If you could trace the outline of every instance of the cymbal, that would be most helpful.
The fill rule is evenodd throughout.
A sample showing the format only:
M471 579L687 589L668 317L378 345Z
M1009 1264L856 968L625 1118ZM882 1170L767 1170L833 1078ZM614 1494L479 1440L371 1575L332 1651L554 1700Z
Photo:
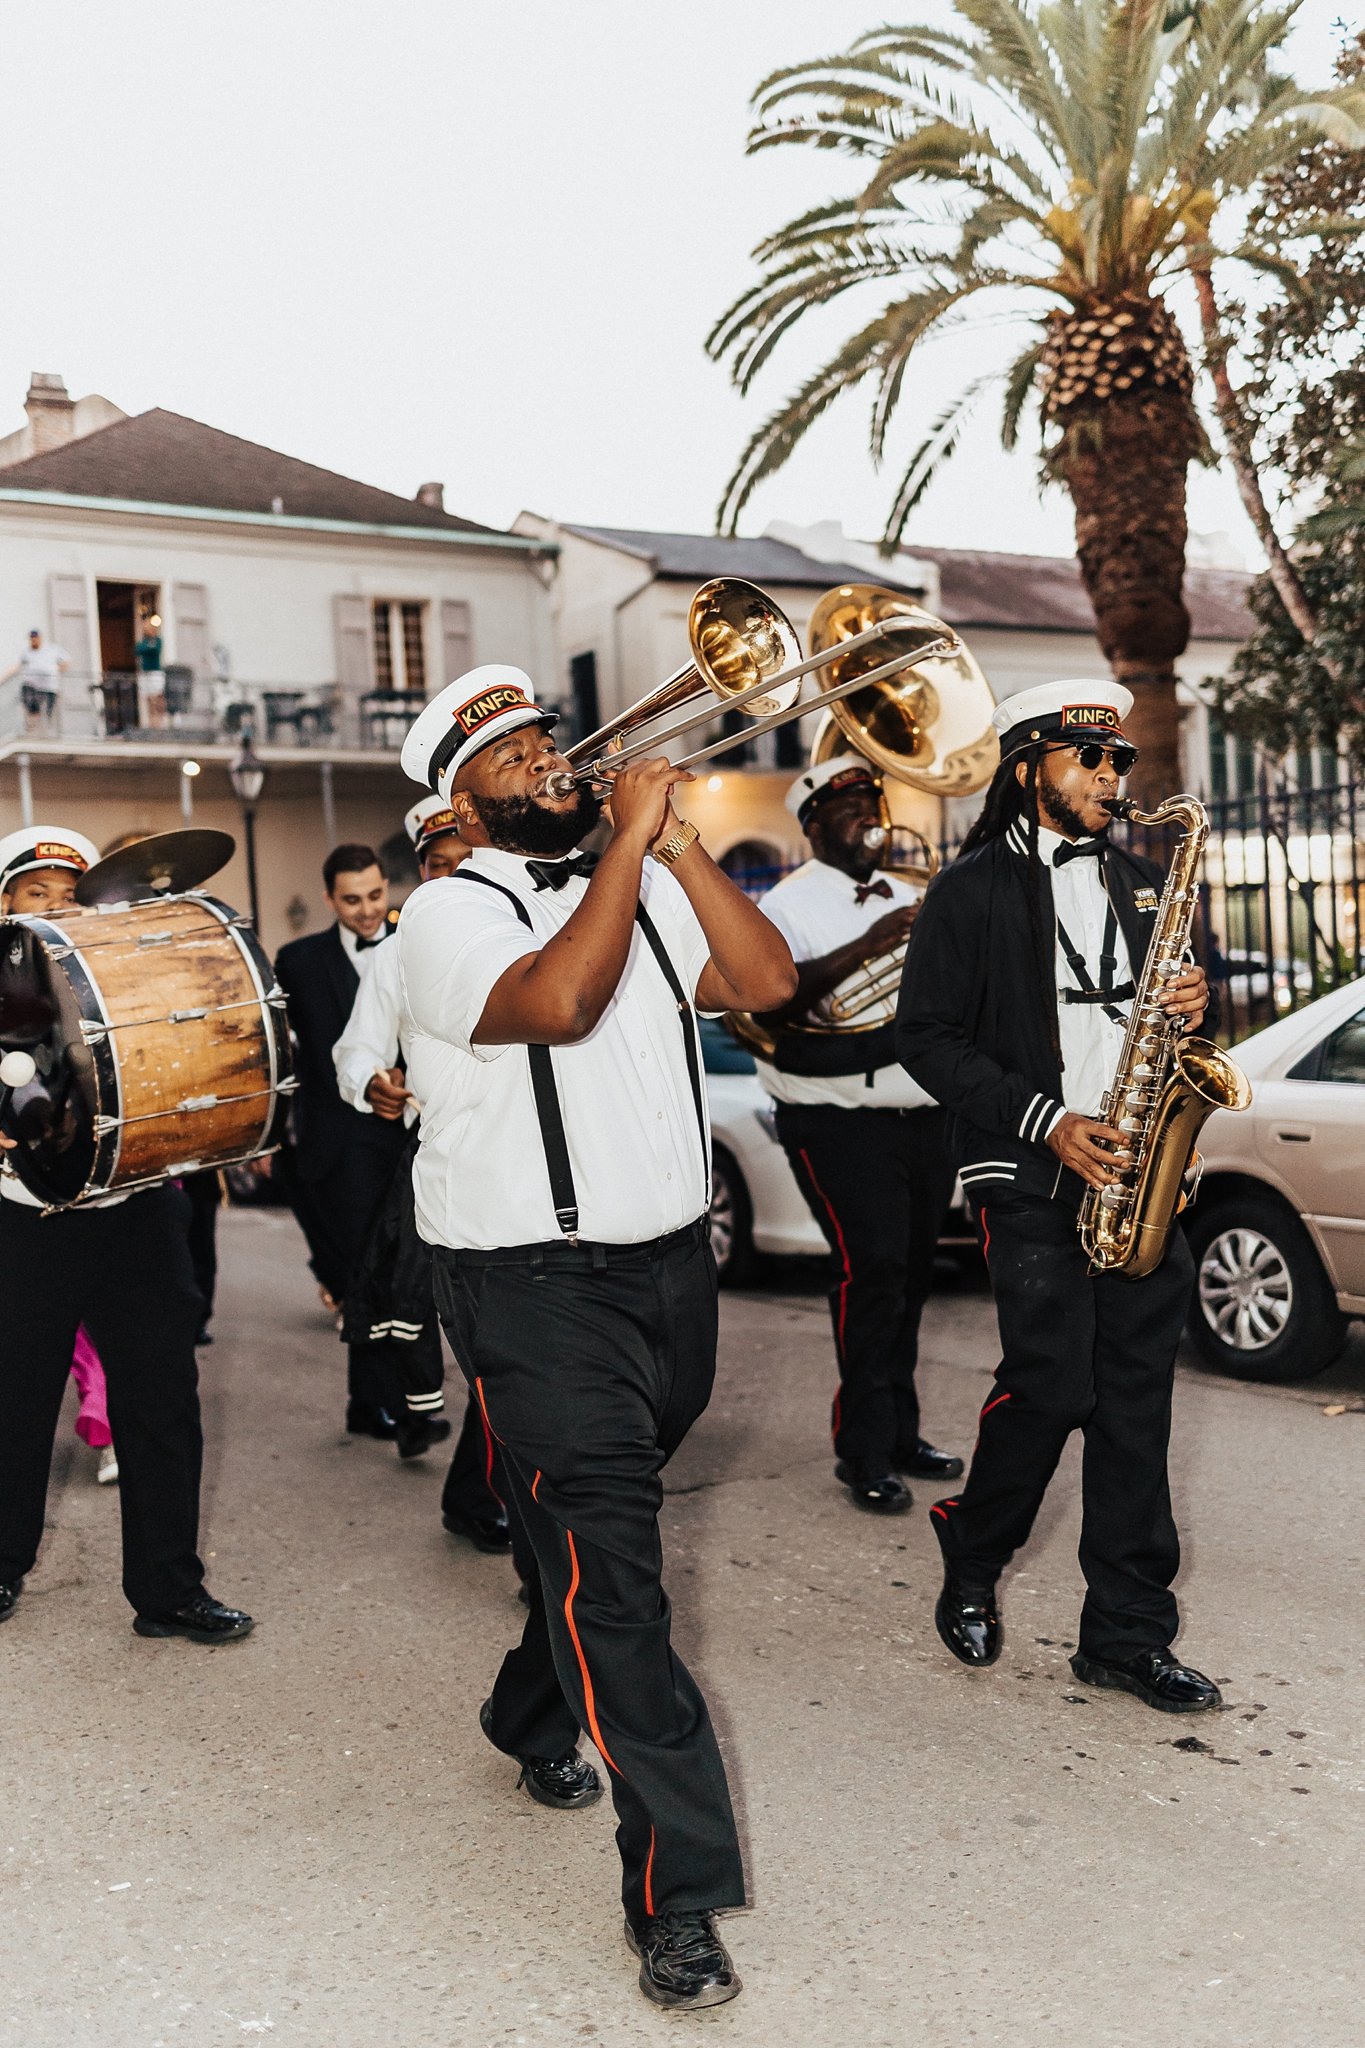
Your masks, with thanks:
M133 843L104 858L79 878L75 890L76 902L86 907L139 901L194 889L220 870L236 850L233 835L213 829L188 829L152 835Z

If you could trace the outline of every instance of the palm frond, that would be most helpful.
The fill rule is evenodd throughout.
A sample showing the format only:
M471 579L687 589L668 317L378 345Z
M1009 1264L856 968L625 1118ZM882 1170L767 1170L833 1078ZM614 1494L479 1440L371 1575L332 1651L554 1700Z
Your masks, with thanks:
M1001 437L1003 447L1010 453L1017 447L1018 432L1024 408L1035 386L1046 345L1046 337L1029 344L1005 374L1002 408Z
M906 523L941 469L955 451L981 393L995 379L987 376L976 379L937 416L914 452L896 492L881 543L883 552L890 553L901 541Z

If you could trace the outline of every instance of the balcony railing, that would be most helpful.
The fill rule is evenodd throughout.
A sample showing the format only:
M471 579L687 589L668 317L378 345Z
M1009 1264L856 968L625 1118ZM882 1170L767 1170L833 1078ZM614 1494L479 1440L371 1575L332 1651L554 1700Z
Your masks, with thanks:
M57 678L51 695L16 676L0 686L0 745L22 739L116 746L130 742L164 744L169 749L236 741L249 726L257 744L319 750L354 749L391 753L400 749L406 732L426 701L422 692L375 691L356 697L332 682L309 685L197 677L190 669L172 666L154 673L118 672L84 674L68 669Z

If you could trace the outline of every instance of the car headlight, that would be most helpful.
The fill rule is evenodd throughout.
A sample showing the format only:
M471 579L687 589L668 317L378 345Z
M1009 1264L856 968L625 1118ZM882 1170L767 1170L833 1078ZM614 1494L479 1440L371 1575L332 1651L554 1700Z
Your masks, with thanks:
M776 1144L780 1142L776 1126L775 1111L770 1105L754 1112L755 1118L769 1139Z

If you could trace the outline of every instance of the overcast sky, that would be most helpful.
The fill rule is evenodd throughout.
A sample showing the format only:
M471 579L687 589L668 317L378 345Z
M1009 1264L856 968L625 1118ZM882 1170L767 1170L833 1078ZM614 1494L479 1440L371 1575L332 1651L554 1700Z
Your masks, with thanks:
M748 94L768 69L838 48L884 17L880 0L281 0L119 0L115 6L28 3L3 13L8 116L0 133L0 242L10 310L0 330L0 433L17 424L30 370L60 371L74 396L97 390L131 412L159 405L409 495L427 478L444 481L448 508L499 525L522 508L600 523L705 531L744 435L814 361L799 329L747 402L702 352L708 324L753 275L747 254L764 231L845 185L842 159L794 149L745 160ZM911 542L1069 552L1073 535L1065 498L1038 494L1032 455L1003 456L990 407L914 519ZM796 459L752 501L745 527L834 517L862 536L879 533L895 471L879 479L866 456L866 407L857 395L827 416ZM897 437L901 460L963 372L988 365L1005 342L997 332L926 353ZM1226 530L1255 552L1229 478L1192 473L1192 526ZM1301 76L1325 79L1342 0L1307 0L1294 52ZM908 0L906 18L942 18L944 0Z

